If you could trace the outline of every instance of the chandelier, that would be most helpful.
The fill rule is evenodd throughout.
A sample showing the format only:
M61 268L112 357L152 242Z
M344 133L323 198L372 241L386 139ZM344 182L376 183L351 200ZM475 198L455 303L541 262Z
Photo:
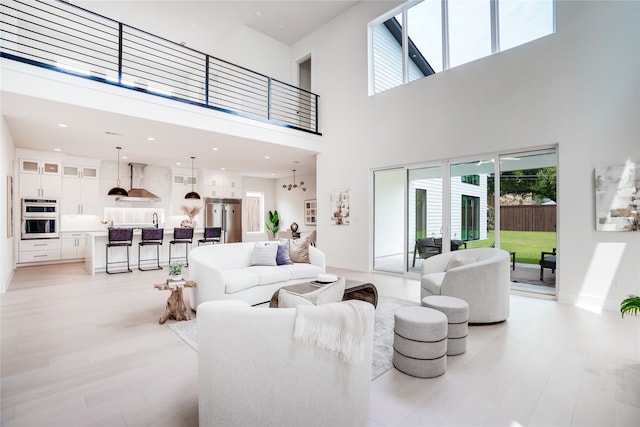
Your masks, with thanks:
M295 175L296 170L294 168L293 173L293 184L283 185L283 188L288 190L289 191L296 188L301 188L303 192L307 190L304 186L304 182L302 181L300 181L300 185L296 184L296 180Z

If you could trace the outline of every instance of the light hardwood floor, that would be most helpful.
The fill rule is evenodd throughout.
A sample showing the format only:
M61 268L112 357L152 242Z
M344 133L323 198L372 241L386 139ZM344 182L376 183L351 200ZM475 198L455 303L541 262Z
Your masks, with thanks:
M166 278L166 270L114 275L87 276L81 264L18 268L7 293L1 296L1 396L2 426L172 426L197 426L197 355L168 326L157 324L169 293L152 287ZM550 300L512 294L510 319L502 324L470 327L467 353L449 358L446 375L432 379L417 379L391 369L372 382L369 426L640 426L640 317L620 318L619 313L596 314ZM381 295L419 300L418 282L393 276L327 269L331 272L375 283Z

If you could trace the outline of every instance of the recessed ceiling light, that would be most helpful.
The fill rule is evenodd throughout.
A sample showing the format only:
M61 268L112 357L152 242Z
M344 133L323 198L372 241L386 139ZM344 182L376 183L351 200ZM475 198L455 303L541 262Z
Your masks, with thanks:
M126 156L121 156L123 157L121 158L126 160L128 157Z
M222 171L226 170L226 168L222 167L221 169Z
M212 148L212 151L216 151L220 150L216 147Z
M148 137L147 140L150 141L155 141L155 138L153 137Z
M264 156L265 159L269 159L272 157L268 156Z
M59 148L54 148L54 151L59 152L61 152L63 150Z
M280 25L279 27L280 29L284 29L285 27L285 25Z
M68 125L63 123L59 123L58 126L64 128L68 127Z
M176 162L175 164L179 166L180 164L181 166L181 162Z

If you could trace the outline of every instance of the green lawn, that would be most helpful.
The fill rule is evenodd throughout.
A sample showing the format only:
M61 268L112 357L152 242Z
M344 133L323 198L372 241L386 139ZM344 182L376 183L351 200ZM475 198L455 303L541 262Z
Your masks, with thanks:
M537 264L540 259L540 255L541 251L551 251L556 245L556 232L538 232L516 231L501 231L501 248L510 251L516 251L516 262L520 263ZM467 242L467 248L488 247L492 245L495 240L495 231L488 231L486 240Z

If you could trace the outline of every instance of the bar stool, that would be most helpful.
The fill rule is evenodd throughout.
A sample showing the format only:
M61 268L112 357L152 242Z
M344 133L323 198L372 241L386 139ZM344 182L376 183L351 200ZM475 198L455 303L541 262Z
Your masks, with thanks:
M188 260L188 245L192 244L193 236L193 228L187 227L178 227L174 229L173 240L170 241L169 252L169 265L171 265L172 259L186 259L186 267L189 267ZM174 244L185 244L185 257L180 257L172 258L171 254L172 248Z
M133 228L108 228L108 242L106 245L106 262L105 269L108 274L114 274L132 272L129 265L129 247L132 246L133 232ZM115 261L109 262L109 252L111 247L126 247L126 261ZM126 262L127 266L126 270L116 271L109 271L108 268L110 264L122 264Z
M220 243L221 239L221 231L222 231L221 227L205 227L204 231L204 235L203 239L198 239L198 247L202 242L202 244L209 243Z
M141 240L138 247L138 269L141 271L157 270L162 269L159 263L159 247L163 245L164 232L164 228L143 228L141 231ZM141 247L146 246L156 246L156 259L152 258L144 259L141 258ZM155 260L158 266L154 268L141 268L141 261L152 261Z

